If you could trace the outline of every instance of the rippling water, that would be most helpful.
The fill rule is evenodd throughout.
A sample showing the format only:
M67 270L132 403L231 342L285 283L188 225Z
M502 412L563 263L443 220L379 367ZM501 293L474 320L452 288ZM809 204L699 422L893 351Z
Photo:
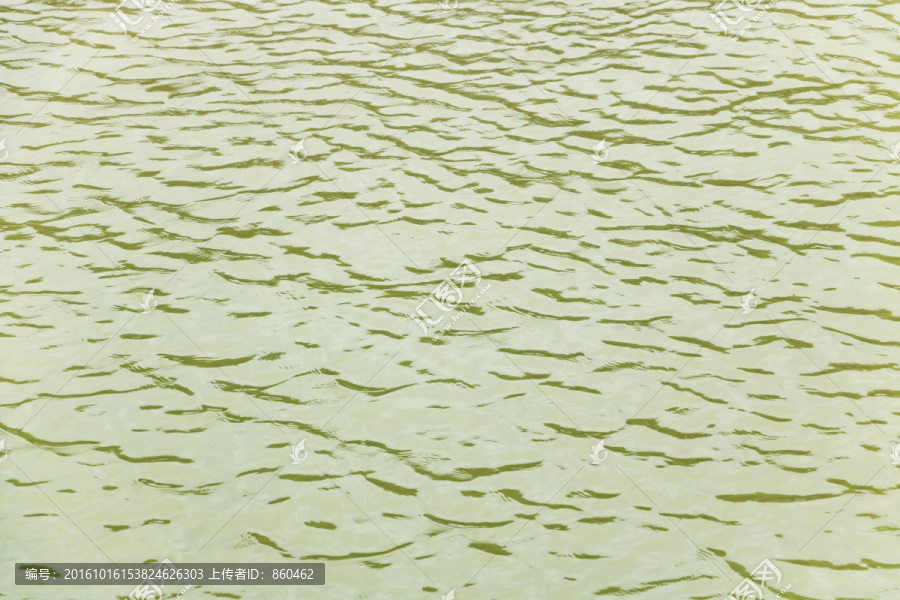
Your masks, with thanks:
M126 3L127 34L110 18L114 3L20 2L2 9L2 209L0 433L8 453L0 466L3 598L124 598L130 591L116 587L15 587L14 562L325 562L325 587L196 587L184 597L413 599L587 598L723 599L766 558L780 570L765 596L792 599L891 599L900 593L898 473L890 452L900 435L898 400L898 160L899 6L890 2L721 4L731 36L722 33L707 2L364 3L350 2L187 3L181 0L142 14ZM456 314L428 301L421 307L446 333L424 332L410 315L467 258L480 275L461 290L471 307ZM293 465L290 450L303 439L309 459Z

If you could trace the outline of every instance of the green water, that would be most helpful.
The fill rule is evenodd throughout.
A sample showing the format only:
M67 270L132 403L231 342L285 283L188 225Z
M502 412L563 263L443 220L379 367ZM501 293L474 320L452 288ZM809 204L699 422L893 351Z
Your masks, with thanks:
M778 2L768 9L722 5L742 34L723 35L705 2L427 2L173 2L157 20L125 3L128 35L111 18L114 2L17 2L2 9L2 70L0 250L0 436L7 452L0 466L0 597L20 600L126 598L130 587L15 587L15 562L325 562L327 585L320 587L195 586L183 598L441 599L452 591L456 600L579 598L722 600L766 558L780 570L765 598L808 599L888 600L900 594L898 472L890 453L898 438L898 173L900 48L897 4ZM438 304L426 300L467 258L477 274ZM432 325L424 330L410 315L420 307ZM306 459L295 465L290 451L303 440Z

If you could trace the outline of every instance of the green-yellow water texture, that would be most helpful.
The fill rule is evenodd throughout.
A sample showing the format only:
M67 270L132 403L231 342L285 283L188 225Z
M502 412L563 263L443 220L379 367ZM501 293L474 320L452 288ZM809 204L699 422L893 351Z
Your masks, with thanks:
M766 558L780 570L765 598L810 599L889 600L900 594L899 472L890 454L900 435L898 416L898 174L898 4L881 2L723 4L723 15L753 25L738 36L721 32L713 3L600 2L174 2L140 12L128 1L117 8L136 24L120 30L113 1L68 2L15 2L2 10L0 161L0 433L6 452L0 471L0 597L17 600L127 598L130 586L14 586L15 562L325 562L326 586L194 586L182 598L433 600L606 598L651 600L724 598ZM419 308L444 325L455 317L425 299L467 258L481 276L461 293L473 304L437 339L408 316ZM296 465L291 450L302 441L307 458Z

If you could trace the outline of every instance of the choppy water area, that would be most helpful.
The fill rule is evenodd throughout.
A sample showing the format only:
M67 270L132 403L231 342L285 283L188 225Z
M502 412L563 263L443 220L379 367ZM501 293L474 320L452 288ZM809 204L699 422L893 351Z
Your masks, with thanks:
M6 450L0 469L0 598L81 600L129 596L128 587L15 587L15 562L325 562L327 585L319 587L196 586L183 598L536 599L554 598L725 599L766 559L778 570L761 588L766 598L882 600L898 596L898 344L898 177L900 169L898 6L893 3L456 2L169 2L139 10L129 2L16 2L2 8L0 280L0 435Z

